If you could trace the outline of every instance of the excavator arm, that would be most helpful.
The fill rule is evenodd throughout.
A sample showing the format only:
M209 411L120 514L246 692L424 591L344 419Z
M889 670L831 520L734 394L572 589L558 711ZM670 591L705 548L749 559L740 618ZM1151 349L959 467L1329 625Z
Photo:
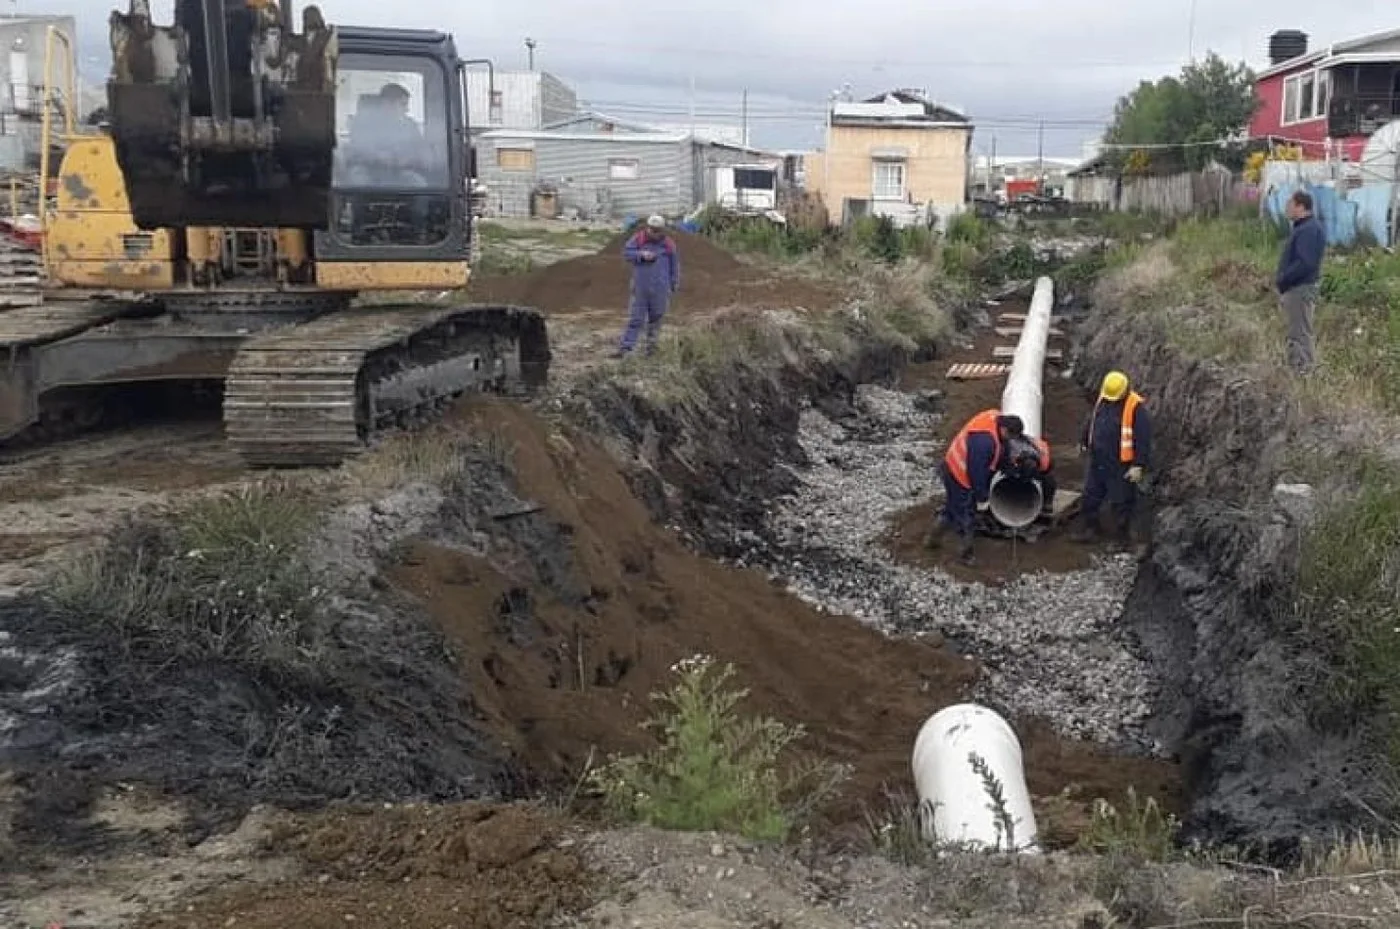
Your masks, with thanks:
M335 100L338 38L315 5L302 10L300 34L293 31L291 0L175 0L174 23L165 27L152 22L149 0L130 0L128 13L113 12L109 24L114 66L108 89L110 128L135 223L144 229L196 226L325 228L328 224L333 155L336 141Z

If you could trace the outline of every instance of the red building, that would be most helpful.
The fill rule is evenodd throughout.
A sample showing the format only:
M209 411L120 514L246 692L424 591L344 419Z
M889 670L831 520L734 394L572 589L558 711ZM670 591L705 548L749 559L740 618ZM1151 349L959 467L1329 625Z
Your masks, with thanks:
M1272 139L1279 143L1301 145L1306 159L1321 159L1328 155L1359 161L1367 140L1377 129L1400 116L1400 30L1375 33L1309 52L1307 34L1287 29L1270 37L1270 66L1257 75L1256 92L1261 104L1248 128L1251 139Z

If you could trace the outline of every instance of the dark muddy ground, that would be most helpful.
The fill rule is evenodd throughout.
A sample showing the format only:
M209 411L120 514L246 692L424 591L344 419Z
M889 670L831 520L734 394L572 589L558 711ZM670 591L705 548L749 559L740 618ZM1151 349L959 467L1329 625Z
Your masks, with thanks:
M896 559L907 564L938 568L962 580L992 584L1035 571L1066 572L1089 568L1099 547L1069 541L1071 525L1058 525L1033 542L984 537L977 539L977 564L970 567L958 563L956 547L951 541L932 549L926 542L941 502L922 504L904 511L892 520L887 546ZM910 365L900 375L896 386L910 393L936 389L944 394L939 407L947 433L952 434L979 411L1000 406L1005 378L953 381L944 376L953 363L991 363L994 346L1015 344L1014 337L998 337L993 331L976 332L973 347L952 352L946 358ZM1063 363L1047 362L1041 427L1050 444L1059 489L1078 492L1082 489L1083 461L1076 454L1080 431L1092 406L1092 399L1075 381L1062 377ZM994 321L998 313L1025 313L1026 304L1010 301L988 310ZM1067 358L1069 345L1065 337L1051 338L1051 347L1063 349ZM942 456L941 449L930 463L931 470L937 468ZM1066 326L1057 320L1058 329Z

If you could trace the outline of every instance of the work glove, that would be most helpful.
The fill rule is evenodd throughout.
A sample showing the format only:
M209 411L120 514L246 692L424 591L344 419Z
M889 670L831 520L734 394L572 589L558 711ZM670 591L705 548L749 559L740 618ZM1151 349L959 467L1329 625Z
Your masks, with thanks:
M1134 465L1127 470L1126 477L1127 481L1133 484L1138 484L1142 479L1144 475L1144 468L1140 466Z
M990 507L990 500L976 502L976 511L979 513L985 513L989 511Z

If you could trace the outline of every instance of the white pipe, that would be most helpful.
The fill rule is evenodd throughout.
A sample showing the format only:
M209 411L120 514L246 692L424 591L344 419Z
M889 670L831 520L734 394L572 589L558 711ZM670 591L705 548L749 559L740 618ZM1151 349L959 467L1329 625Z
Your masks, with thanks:
M1022 420L1027 439L1041 438L1044 369L1054 298L1053 280L1043 275L1037 281L1002 396L1001 409L1004 414L1014 414ZM1044 495L1038 480L1016 480L1000 472L993 477L990 496L990 512L1004 526L1015 529L1028 527L1040 516Z
M926 721L917 736L912 763L924 840L938 845L1038 853L1036 822L1024 776L1021 746L1011 726L996 712L977 704L959 704L939 710ZM999 785L1002 800L998 803L988 788L988 778Z

